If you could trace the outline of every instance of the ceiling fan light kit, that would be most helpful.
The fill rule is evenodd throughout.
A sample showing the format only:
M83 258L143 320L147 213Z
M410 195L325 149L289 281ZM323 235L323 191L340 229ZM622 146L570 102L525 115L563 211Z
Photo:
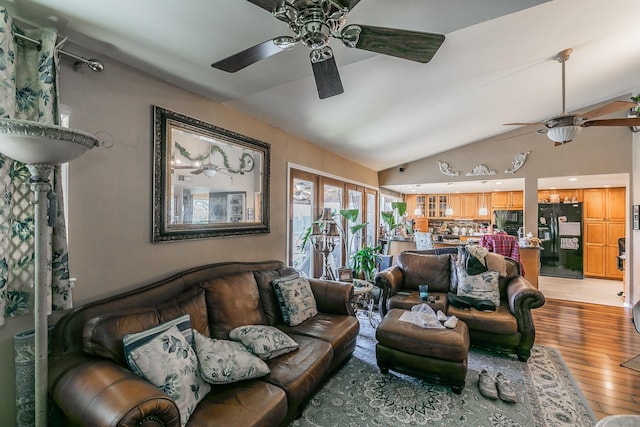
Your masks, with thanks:
M251 3L272 13L274 17L286 23L295 36L279 36L237 53L212 64L213 68L228 72L236 72L246 67L292 47L299 42L311 50L310 59L318 93L320 99L331 97L344 92L333 52L329 45L331 37L340 40L346 47L360 49L422 63L429 62L444 42L445 36L441 34L430 33L354 24L346 25L347 14L358 4L360 0L247 0Z
M569 114L566 110L565 64L574 50L569 48L562 51L551 58L561 63L562 67L562 112L559 116L553 117L538 123L508 123L505 125L544 126L542 129L538 129L532 132L545 133L550 140L554 141L556 147L572 141L579 133L583 127L600 126L624 126L635 127L640 126L640 117L615 118L611 119L602 119L594 120L598 117L614 113L635 107L637 103L624 101L615 101L581 114Z

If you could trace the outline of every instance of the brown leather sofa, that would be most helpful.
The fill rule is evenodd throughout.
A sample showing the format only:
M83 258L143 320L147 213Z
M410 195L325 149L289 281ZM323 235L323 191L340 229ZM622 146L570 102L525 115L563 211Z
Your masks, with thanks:
M447 297L448 292L456 293L455 257L457 253L457 247L420 251L406 251L398 255L397 264L375 275L375 285L381 289L380 310L383 317L391 308L399 308L409 310L415 305L424 302L419 298L418 285L429 284L429 295L439 299L429 305L435 310L441 310L449 316L454 315L467 324L472 345L489 348L495 351L511 354L515 353L520 361L528 361L535 338L535 328L530 309L541 307L545 301L544 295L521 276L519 263L505 256L507 267L507 276L499 278L500 299L501 303L496 311L481 311L474 308L468 309L457 308L449 304Z
M123 334L145 330L149 322L156 324L190 313L192 328L214 338L227 338L228 331L237 326L256 324L273 325L285 332L300 345L297 350L267 361L271 373L257 379L222 385L212 385L209 394L199 402L187 426L270 426L287 425L335 369L345 362L354 351L359 327L353 308L353 288L351 284L310 279L319 314L292 328L284 323L271 283L273 279L294 272L278 260L252 263L219 263L193 268L126 293L95 302L68 313L55 325L49 369L49 393L66 418L60 425L89 426L180 426L178 407L169 396L128 369L122 347Z

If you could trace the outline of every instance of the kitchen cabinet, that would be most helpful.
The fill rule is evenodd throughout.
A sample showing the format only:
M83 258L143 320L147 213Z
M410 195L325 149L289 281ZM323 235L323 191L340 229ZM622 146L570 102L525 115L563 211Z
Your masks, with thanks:
M414 231L427 231L427 219L425 215L426 211L426 195L406 195L405 199L407 206L406 211L407 217L413 219L414 223L413 227ZM420 214L416 215L417 209L420 209Z
M478 195L475 193L465 193L460 195L461 199L461 208L459 217L463 219L474 219L478 218ZM456 215L454 210L454 216L459 216Z
M433 219L442 219L446 217L445 212L448 205L448 195L428 195L426 199L427 209L427 217Z
M491 211L498 209L498 210L502 210L507 209L512 210L523 209L523 191L504 191L502 192L495 192L491 193Z
M462 206L462 201L461 194L451 194L448 199L448 206L452 209L453 213L449 218L453 219L456 218L461 218Z
M623 272L617 269L618 239L625 236L626 222L626 188L608 188L606 189L585 189L583 193L584 201L583 206L584 226L584 276L613 279L623 279Z

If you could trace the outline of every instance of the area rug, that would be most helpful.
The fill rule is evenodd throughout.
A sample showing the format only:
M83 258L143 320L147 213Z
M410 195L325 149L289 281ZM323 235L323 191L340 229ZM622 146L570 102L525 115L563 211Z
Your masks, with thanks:
M301 417L293 422L292 426L332 427L337 426L514 426L532 426L547 427L564 426L579 427L594 426L597 420L558 352L554 349L534 345L531 357L527 363L518 361L517 357L504 356L472 347L469 356L469 367L464 390L460 395L454 394L448 386L436 385L391 371L387 374L381 374L375 362L375 330L364 317L360 320L361 330L354 355L343 368L337 372L306 406ZM478 375L483 368L494 375L499 371L510 379L518 394L518 403L511 404L498 400L490 400L481 395L477 388Z
M639 355L632 358L625 362L621 363L620 367L621 366L637 371L640 371L640 355Z

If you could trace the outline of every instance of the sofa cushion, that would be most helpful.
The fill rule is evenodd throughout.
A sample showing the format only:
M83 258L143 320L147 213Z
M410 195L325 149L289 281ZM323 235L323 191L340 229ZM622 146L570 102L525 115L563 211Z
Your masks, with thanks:
M294 340L283 332L273 326L261 325L246 325L234 329L230 332L229 336L232 340L241 342L244 346L257 356L264 360L268 360L297 349L298 345Z
M455 316L469 327L470 333L473 340L474 331L483 331L493 334L508 335L517 334L519 331L516 317L510 312L508 303L504 302L493 312L486 312L473 309L462 309L449 305L446 314Z
M473 298L477 300L490 300L496 306L500 306L499 277L499 272L490 270L479 274L469 275L465 269L458 266L457 271L458 282L457 293L458 296L464 296Z
M199 287L195 287L182 293L176 297L162 304L157 305L157 308L160 322L164 322L189 313L191 323L191 327L206 336L210 336L210 332L204 291Z
M128 366L123 352L122 339L125 335L142 331L186 314L190 315L191 327L208 336L209 332L204 291L197 286L184 292L167 302L160 305L126 309L125 307L120 311L108 313L93 318L86 322L83 328L83 348L86 353L97 356L111 359L122 365Z
M286 324L290 326L295 326L300 324L306 320L315 316L318 312L315 299L309 281L305 278L299 276L294 278L287 278L277 279L273 281L274 288L280 307L283 319Z
M136 309L130 309L126 311L108 313L93 318L86 322L83 329L82 339L84 352L91 355L110 359L123 366L128 366L123 349L122 340L123 336L148 329L159 324L158 311L153 307L144 307Z
M168 329L131 351L130 356L132 361L137 367L143 377L173 398L180 411L180 418L182 427L186 425L191 414L198 403L210 390L210 385L201 379L196 355L181 331L174 325Z
M262 308L258 287L252 272L245 272L212 279L201 285L205 292L206 301L211 334L213 338L228 339L230 331L239 326L248 325L266 324L266 317Z
M256 356L240 343L233 341L212 339L204 336L196 331L194 331L194 347L200 366L200 372L204 380L213 384L220 384L231 383L261 377L270 373L270 369L263 360Z
M449 290L451 281L450 276L450 254L444 254L438 255L404 252L398 255L398 260L397 264L403 272L403 289L418 290L419 284L425 284L429 285L429 290L433 292L448 292Z
M273 280L279 278L292 276L299 273L292 267L286 267L281 269L268 271L256 271L253 273L257 284L264 312L266 317L266 321L268 325L274 325L283 322L281 311L273 286Z

